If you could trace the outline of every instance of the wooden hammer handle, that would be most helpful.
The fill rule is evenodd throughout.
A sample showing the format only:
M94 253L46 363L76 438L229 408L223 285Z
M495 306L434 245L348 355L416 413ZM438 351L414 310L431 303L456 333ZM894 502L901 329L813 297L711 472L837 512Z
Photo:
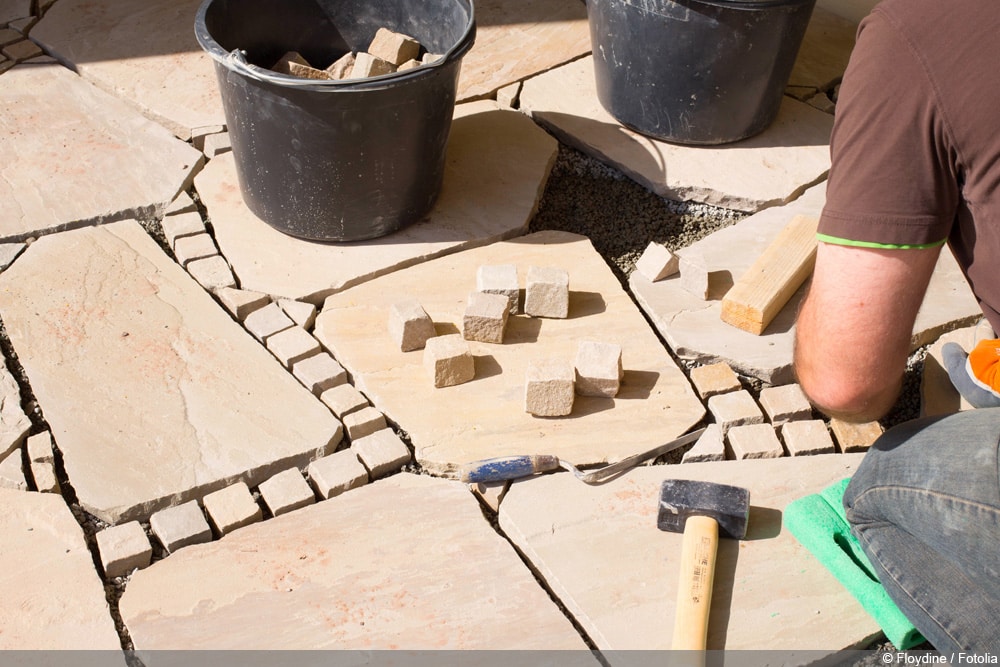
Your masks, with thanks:
M690 516L686 520L684 529L680 565L680 576L675 613L675 620L672 650L706 650L708 622L714 579L715 564L718 544L718 524L714 518L703 516Z

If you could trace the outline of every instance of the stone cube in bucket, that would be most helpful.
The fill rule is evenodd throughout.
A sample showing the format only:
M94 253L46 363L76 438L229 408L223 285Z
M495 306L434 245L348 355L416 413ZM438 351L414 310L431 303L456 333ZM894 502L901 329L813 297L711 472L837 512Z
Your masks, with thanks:
M243 198L250 211L273 227L291 236L318 241L356 241L384 236L422 219L433 206L443 179L446 147L454 110L461 59L475 41L473 0L205 0L196 16L195 31L199 43L213 59ZM314 66L325 67L347 52L365 52L380 27L415 38L429 53L442 55L437 60L411 69L378 76L337 80L314 80L285 75L267 69L287 52L298 51Z

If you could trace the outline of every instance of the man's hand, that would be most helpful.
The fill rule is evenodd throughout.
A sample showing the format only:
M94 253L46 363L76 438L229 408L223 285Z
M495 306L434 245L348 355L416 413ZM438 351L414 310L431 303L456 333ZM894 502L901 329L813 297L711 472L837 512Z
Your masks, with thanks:
M854 422L871 421L883 416L894 404L901 387L915 319L940 252L940 246L927 249L873 249L820 243L810 290L800 309L796 326L795 369L802 388L816 407L831 416Z

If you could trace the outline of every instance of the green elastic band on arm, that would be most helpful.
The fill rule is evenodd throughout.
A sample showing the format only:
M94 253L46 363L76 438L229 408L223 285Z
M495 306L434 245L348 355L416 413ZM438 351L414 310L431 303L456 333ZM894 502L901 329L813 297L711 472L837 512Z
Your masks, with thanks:
M946 238L940 241L924 244L885 244L872 242L851 240L819 233L817 233L817 240L827 243L846 246L881 249L926 249L941 246L946 243Z

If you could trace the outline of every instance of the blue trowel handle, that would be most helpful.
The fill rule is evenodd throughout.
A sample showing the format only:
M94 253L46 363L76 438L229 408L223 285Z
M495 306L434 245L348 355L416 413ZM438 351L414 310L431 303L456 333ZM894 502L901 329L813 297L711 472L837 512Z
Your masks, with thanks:
M493 458L467 463L460 468L460 480L467 483L505 481L555 469L559 467L559 459L552 455L519 455Z

